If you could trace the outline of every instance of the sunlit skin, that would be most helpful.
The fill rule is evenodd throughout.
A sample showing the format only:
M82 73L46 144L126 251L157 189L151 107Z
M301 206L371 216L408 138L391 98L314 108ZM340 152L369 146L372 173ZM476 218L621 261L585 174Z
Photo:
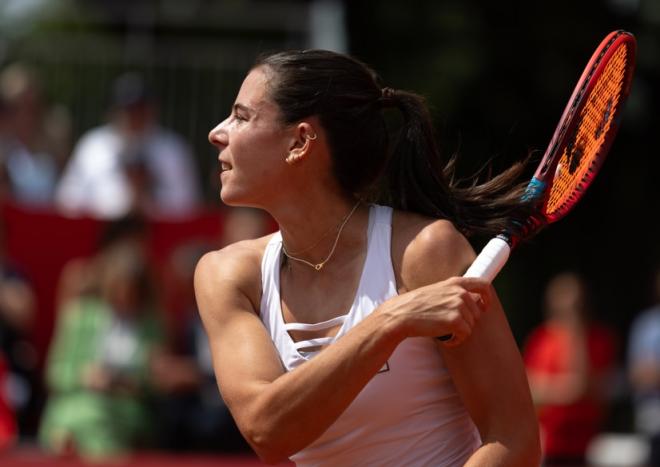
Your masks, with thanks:
M282 190L276 185L284 179L287 167L285 156L297 144L295 127L287 127L281 122L278 108L266 95L266 74L258 68L249 73L240 89L229 116L212 130L209 135L209 141L219 149L218 159L221 171L221 198L226 204L244 206L248 205L262 207L278 200L272 197Z
M203 256L194 277L197 302L209 338L218 385L243 435L262 459L276 463L304 448L320 436L345 410L403 340L415 336L433 337L450 333L456 337L450 342L438 345L459 394L481 434L484 444L465 465L494 466L525 466L538 464L538 440L533 408L519 354L500 305L490 285L481 279L459 277L476 255L467 241L447 220L432 219L395 210L392 223L392 262L399 294L383 303L340 339L290 373L284 370L279 356L259 317L262 289L260 264L269 237L239 242ZM360 205L337 238L335 231L357 201L338 186L331 173L331 154L324 128L314 116L287 125L282 122L278 108L268 95L269 70L260 68L250 71L237 96L230 116L211 131L208 140L218 148L221 171L221 199L229 205L262 207L278 222L286 248L314 264L324 259L337 239L336 252L320 272L292 260L280 272L282 313L286 322L314 323L344 314L353 300L366 255L368 206Z
M323 130L314 117L294 125L284 125L277 105L268 97L267 87L268 75L266 70L258 68L251 71L243 82L229 116L209 132L209 142L219 149L218 159L220 167L221 190L220 195L223 202L229 205L258 207L267 211L279 222L288 250L295 251L306 249L310 244L310 239L319 238L335 226L352 208L354 200L345 195L331 176L331 161ZM327 253L328 243L335 239L329 236L327 241L319 244L317 249L319 256ZM296 161L285 160L292 155ZM311 259L316 251L309 251Z

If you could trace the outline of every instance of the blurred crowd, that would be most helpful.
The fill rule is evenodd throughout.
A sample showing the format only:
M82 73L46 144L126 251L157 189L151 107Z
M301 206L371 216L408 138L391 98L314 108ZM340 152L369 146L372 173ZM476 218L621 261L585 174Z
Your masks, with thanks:
M192 237L159 261L160 271L155 271L149 244L149 231L154 220L183 221L205 208L197 162L186 139L159 124L157 99L140 73L128 72L117 77L109 91L106 119L74 140L70 116L65 109L50 105L44 95L39 76L27 65L15 63L0 70L0 202L38 213L47 211L66 218L92 218L104 227L92 255L72 258L62 267L56 284L55 323L46 355L41 363L31 335L39 314L37 293L28 275L5 247L6 220L0 216L0 449L29 443L55 455L75 455L91 460L113 458L140 448L174 451L238 452L247 449L216 387L208 344L195 307L193 280L195 263L207 250L266 234L272 226L262 212L249 209L224 209L221 234L213 243ZM168 310L164 301L174 296L177 310Z
M244 452L248 449L223 402L216 386L208 343L196 310L193 287L194 268L200 257L210 249L266 234L271 225L260 211L238 208L224 212L224 227L218 241L212 244L192 239L177 246L160 267L165 271L155 271L148 246L150 223L146 217L133 213L107 223L94 255L70 259L62 268L56 290L56 322L43 368L38 367L33 344L30 339L30 323L36 318L35 297L29 280L0 248L0 447L7 448L23 443L37 443L40 449L58 456L78 456L90 460L102 460L124 455L138 449L153 449L182 452ZM177 295L176 322L172 323L163 301Z
M594 307L592 288L586 278L574 272L561 273L550 280L546 288L544 299L545 320L529 335L523 348L523 354L533 399L537 407L545 462L549 466L619 465L624 466L660 466L660 269L657 270L652 292L654 305L636 314L627 336L598 320L598 314ZM622 405L629 414L622 422L618 409ZM620 348L622 342L627 342L626 348ZM620 433L606 433L611 430Z
M103 459L145 448L172 451L236 452L248 450L217 390L207 340L197 314L192 286L195 263L207 250L268 233L271 224L260 212L249 209L226 210L221 237L210 243L192 239L177 247L163 262L168 282L154 272L147 244L151 219L178 219L204 208L197 163L184 138L158 124L157 101L139 73L119 75L110 91L107 120L73 141L70 118L64 109L47 105L37 75L25 65L13 64L0 72L0 200L29 208L51 210L67 217L90 217L103 221L105 228L93 255L71 259L62 269L57 282L55 305L56 321L46 358L41 365L30 334L39 315L36 294L28 276L5 247L6 224L0 217L0 449L33 442L54 455L75 455L90 459ZM546 465L587 465L596 439L612 427L617 405L629 406L630 420L617 425L641 441L640 465L660 466L660 271L655 284L655 305L638 313L627 335L598 321L588 277L567 271L549 280L542 303L546 319L524 339L522 352L540 422ZM172 327L164 311L163 286L175 290L178 321Z
M112 230L93 257L73 260L63 268L58 296L58 317L45 368L45 379L48 395L39 426L38 439L43 447L59 455L76 454L92 459L118 455L140 447L179 451L185 450L235 452L246 448L216 388L208 344L196 310L193 289L193 275L196 262L212 246L192 241L181 245L172 252L166 266L170 273L169 287L174 287L180 296L177 329L170 333L162 309L162 297L157 292L158 284L150 267L145 242L148 225L138 217L128 217L110 224ZM223 235L218 246L264 235L268 224L260 213L250 210L238 209L228 213Z
M157 101L142 76L135 72L127 72L116 79L109 93L107 121L87 131L73 144L70 117L65 109L47 104L37 75L25 65L13 64L0 73L0 196L9 198L18 203L32 206L55 207L64 214L72 216L90 216L100 219L115 219L135 211L151 216L173 217L183 215L200 208L202 201L200 181L195 159L188 145L180 135L159 125Z

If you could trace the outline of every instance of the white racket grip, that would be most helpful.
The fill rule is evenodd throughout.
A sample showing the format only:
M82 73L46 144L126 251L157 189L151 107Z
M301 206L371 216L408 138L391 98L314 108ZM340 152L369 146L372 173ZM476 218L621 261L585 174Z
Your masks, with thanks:
M489 241L466 272L463 277L476 277L486 279L491 283L508 260L511 249L510 245L504 240L497 236Z

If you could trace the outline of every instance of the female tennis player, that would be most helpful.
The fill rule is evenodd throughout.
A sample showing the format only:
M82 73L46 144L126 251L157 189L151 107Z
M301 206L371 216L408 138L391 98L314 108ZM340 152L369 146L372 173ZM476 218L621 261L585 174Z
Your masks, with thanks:
M229 116L209 133L209 141L219 149L221 199L228 205L264 208L279 223L280 231L267 237L238 243L203 256L197 267L195 281L197 300L210 343L219 388L243 435L265 462L277 462L288 457L301 466L536 466L540 456L537 424L521 358L494 290L482 279L459 277L476 257L464 234L498 232L510 207L518 203L520 193L510 189L516 170L510 170L484 185L458 189L448 182L448 170L437 151L428 110L421 98L412 93L382 87L375 72L351 57L326 51L295 51L273 54L260 59L245 78ZM387 110L400 113L402 124L396 141L390 136L384 115ZM434 336L452 335L445 343Z

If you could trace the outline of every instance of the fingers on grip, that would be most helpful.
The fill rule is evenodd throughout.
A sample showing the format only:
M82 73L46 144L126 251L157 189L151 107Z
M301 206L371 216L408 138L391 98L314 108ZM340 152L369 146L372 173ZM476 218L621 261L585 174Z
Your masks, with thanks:
M437 337L437 339L449 346L458 345L470 335L481 314L487 310L491 301L491 287L488 282L478 278L464 278L457 278L458 285L462 286L462 291L458 291L458 296L461 301L457 308L460 312L460 316L451 325L455 332Z

